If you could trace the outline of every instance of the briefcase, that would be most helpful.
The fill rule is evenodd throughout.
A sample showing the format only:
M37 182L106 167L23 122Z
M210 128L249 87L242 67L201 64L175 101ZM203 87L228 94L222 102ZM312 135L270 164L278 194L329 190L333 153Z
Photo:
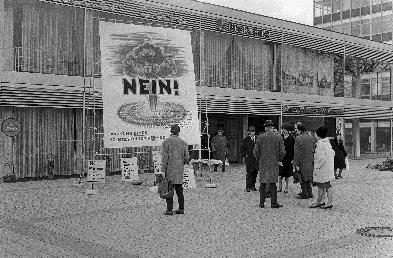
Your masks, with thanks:
M160 182L158 184L158 191L160 198L165 199L166 199L170 198L174 196L174 191L173 186L170 181L166 178L165 178Z

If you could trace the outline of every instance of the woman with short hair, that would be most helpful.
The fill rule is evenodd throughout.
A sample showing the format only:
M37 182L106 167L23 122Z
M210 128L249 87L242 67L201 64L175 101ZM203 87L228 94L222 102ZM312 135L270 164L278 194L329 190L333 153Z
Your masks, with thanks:
M335 177L334 174L334 159L335 153L327 137L328 129L324 126L316 129L316 137L317 141L314 156L313 185L318 187L318 196L316 202L310 205L309 207L312 208L320 207L324 209L329 209L333 207L332 200L332 187L330 183ZM326 204L322 201L325 197L325 191L327 196L327 200Z

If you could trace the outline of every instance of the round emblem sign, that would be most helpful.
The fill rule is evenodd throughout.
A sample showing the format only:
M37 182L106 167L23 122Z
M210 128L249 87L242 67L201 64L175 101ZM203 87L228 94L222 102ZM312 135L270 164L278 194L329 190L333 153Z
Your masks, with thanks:
M21 130L21 125L19 121L13 118L9 118L5 120L4 120L1 125L1 131L7 136L11 137L15 136L19 134Z

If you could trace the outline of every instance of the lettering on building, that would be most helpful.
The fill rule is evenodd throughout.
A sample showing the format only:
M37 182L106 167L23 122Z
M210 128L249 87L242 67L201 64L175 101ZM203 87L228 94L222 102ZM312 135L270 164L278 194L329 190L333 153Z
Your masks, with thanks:
M245 35L247 36L258 37L267 40L271 39L270 38L269 31L265 29L263 29L253 26L242 24L236 23L222 19L218 19L217 22L217 27L220 31L232 33Z
M343 115L345 110L341 109L325 107L306 107L302 106L294 107L283 106L283 112L285 113L298 114L309 114L328 115Z

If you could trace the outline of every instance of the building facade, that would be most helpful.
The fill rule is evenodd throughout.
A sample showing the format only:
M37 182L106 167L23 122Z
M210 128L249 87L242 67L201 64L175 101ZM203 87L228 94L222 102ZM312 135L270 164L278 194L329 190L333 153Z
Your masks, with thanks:
M314 0L314 26L337 32L392 45L393 19L392 1L386 0ZM390 118L386 117L378 120L368 119L361 119L359 123L360 129L360 154L385 154L390 148ZM379 99L385 101L391 101L390 95L391 87L391 71L389 66L366 70L360 75L361 79L360 99ZM352 123L347 122L345 123L347 130L347 143L352 142ZM352 84L352 78L349 74L345 74L345 83ZM352 151L352 148L348 148Z
M271 119L276 123L302 121L311 132L323 124L329 127L332 136L338 131L346 132L343 121L352 121L351 142L356 153L362 145L359 130L363 118L387 118L391 113L391 83L383 86L385 90L376 92L377 98L362 98L360 70L375 68L386 70L393 58L390 47L384 44L307 26L245 12L189 0L185 1L166 0L148 1L142 0L128 1L24 0L0 0L0 20L2 37L1 54L0 122L13 118L20 122L22 132L12 137L0 133L0 153L1 177L12 172L19 178L46 176L51 164L55 175L71 175L85 171L86 159L108 159L108 171L120 170L120 156L125 155L137 155L146 168L151 167L151 152L154 148L139 148L107 149L103 147L102 96L100 53L100 20L186 30L190 32L201 122L202 144L206 144L208 135L213 136L218 128L223 128L229 141L229 161L241 162L239 147L249 125L254 125L261 133L265 119ZM351 84L344 78L351 72Z

